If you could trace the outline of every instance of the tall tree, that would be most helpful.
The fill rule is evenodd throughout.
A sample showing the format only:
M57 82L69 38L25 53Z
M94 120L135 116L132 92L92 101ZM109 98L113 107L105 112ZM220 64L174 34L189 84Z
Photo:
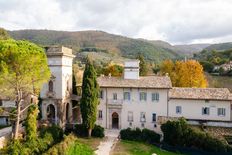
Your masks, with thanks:
M13 133L14 139L18 139L19 123L22 118L22 115L24 111L34 103L31 103L30 100L26 100L32 95L37 96L43 83L48 81L50 77L50 72L47 64L47 60L46 55L43 49L36 45L27 41L17 41L9 39L10 40L0 40L0 94L6 96L15 101L16 107L16 118Z
M165 74L168 73L172 82L172 85L176 87L203 87L203 88L207 86L207 81L204 74L203 69L203 68L198 61L193 60L189 60L185 62L183 61L177 61L174 63L170 60L165 60L161 65L160 70L161 68L161 73Z
M146 76L148 72L147 64L146 63L144 59L143 55L139 54L137 57L137 60L138 58L140 62L139 67L140 67L139 70L139 75L142 76Z
M32 142L33 144L36 140L37 136L37 119L39 111L38 109L38 105L34 104L35 105L30 106L28 110L26 121L26 129L25 127L26 133L26 141L28 142Z
M5 40L10 38L10 37L6 30L2 28L0 28L0 40Z
M88 130L88 137L92 136L91 135L92 130L94 127L96 120L97 111L97 107L99 103L98 95L99 93L99 87L97 82L96 73L92 63L88 57L87 58L84 74L83 76L82 89L82 93L81 104L80 104L82 116L83 124Z

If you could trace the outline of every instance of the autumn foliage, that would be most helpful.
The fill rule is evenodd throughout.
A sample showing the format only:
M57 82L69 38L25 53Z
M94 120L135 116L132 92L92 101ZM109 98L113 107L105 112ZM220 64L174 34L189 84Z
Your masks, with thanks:
M178 61L174 62L170 60L166 60L161 64L160 69L161 73L164 74L168 73L171 79L173 87L198 87L203 88L207 87L207 81L203 71L203 68L198 61L194 60L182 61Z

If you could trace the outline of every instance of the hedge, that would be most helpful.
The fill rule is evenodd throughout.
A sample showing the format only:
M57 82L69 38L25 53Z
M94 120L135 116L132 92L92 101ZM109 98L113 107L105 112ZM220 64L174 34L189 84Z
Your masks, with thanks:
M179 146L193 148L209 152L232 152L232 147L220 140L215 138L208 134L201 131L197 131L188 126L186 121L184 119L180 119L176 121L168 121L164 124L161 125L161 129L164 135L163 143L164 142L173 146Z
M85 137L89 134L86 132L88 132L86 128L81 124L77 124L75 127L74 131L76 135L77 134L78 136ZM98 125L95 125L93 131L92 129L92 133L91 136L95 137L99 137L101 138L105 136L104 133L104 128Z
M13 140L10 142L5 150L6 154L16 155L20 154L21 155L27 155L40 154L46 151L50 147L56 143L60 142L63 138L63 130L57 126L50 126L52 127L42 128L40 132L40 136L35 140L31 141L17 140Z
M124 129L120 131L120 135L121 139L126 140L137 141L149 143L149 144L160 143L160 135L153 131L148 129L144 129L142 130L138 128L134 129L128 128L126 129Z

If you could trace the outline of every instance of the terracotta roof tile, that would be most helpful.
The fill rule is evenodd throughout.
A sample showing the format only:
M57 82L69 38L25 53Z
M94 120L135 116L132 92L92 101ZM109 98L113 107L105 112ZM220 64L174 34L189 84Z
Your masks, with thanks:
M97 80L100 87L106 87L123 88L170 88L172 87L170 78L166 76L147 76L141 77L137 80L138 79L125 79L122 77L113 77L105 76L103 77L98 77Z
M227 88L172 88L171 90L170 88L169 94L170 98L174 99L201 99L218 100L232 100L232 96Z

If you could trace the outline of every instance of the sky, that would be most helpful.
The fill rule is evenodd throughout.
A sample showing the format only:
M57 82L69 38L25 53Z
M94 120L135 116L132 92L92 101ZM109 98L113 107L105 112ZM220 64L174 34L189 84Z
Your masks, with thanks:
M95 30L99 30L134 38L141 38L153 40L163 40L175 44L206 43L232 42L232 0L0 0L0 26L8 30L33 29L42 29L57 30L72 31Z

